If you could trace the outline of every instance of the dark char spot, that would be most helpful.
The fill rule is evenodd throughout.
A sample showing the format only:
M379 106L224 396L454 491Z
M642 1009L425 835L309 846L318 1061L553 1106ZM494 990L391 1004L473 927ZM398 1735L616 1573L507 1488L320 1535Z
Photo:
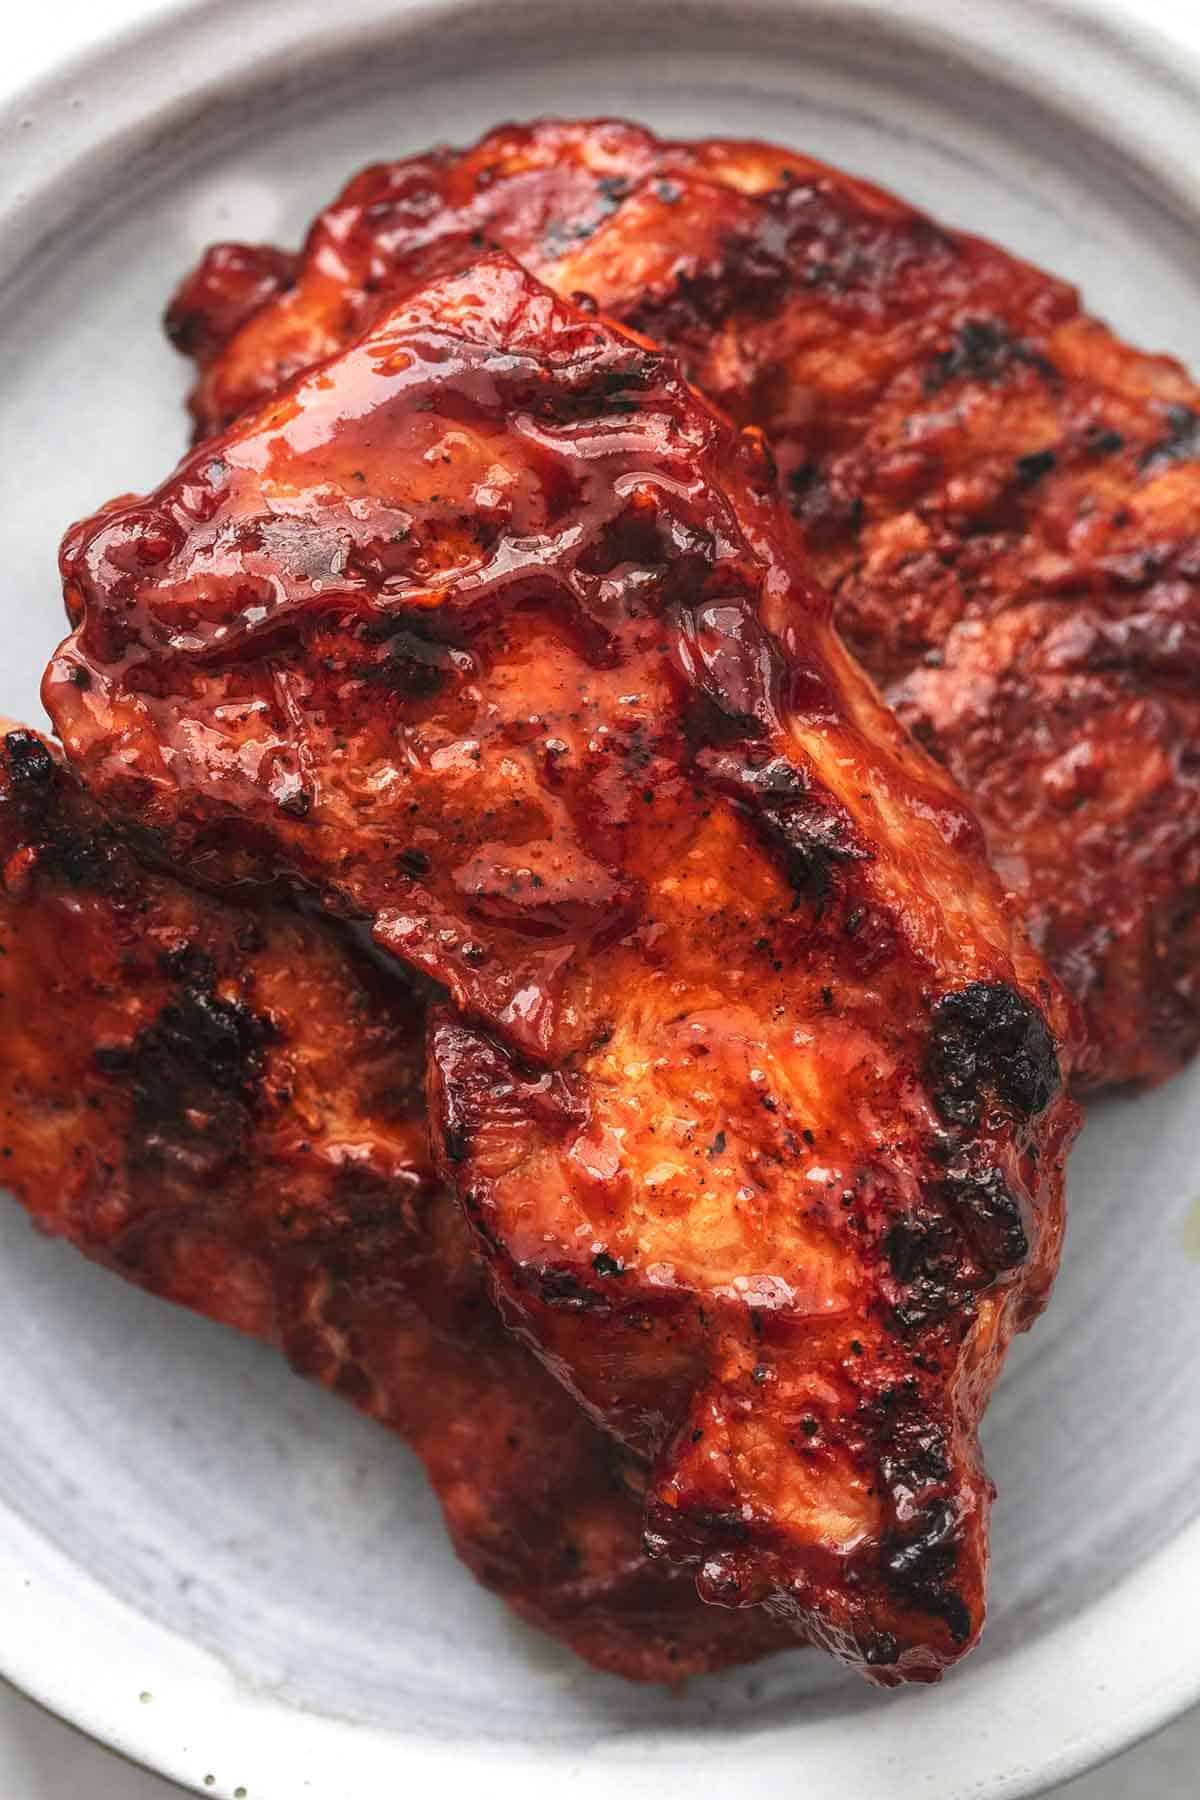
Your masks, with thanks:
M1200 456L1200 418L1191 407L1177 403L1168 409L1166 417L1167 429L1163 436L1144 451L1139 459L1139 468L1145 474L1164 465L1187 460Z
M527 1267L521 1271L522 1283L535 1289L543 1302L552 1307L581 1311L607 1308L608 1301L585 1285L574 1271L562 1269Z
M448 1161L458 1164L466 1161L470 1145L470 1136L465 1124L448 1122L444 1125L441 1135L443 1153Z
M895 1282L906 1290L903 1300L891 1312L892 1325L904 1332L918 1331L973 1303L970 1286L961 1279L961 1242L951 1220L931 1207L905 1214L892 1223L883 1240L883 1251Z
M236 1150L260 1070L261 1051L272 1035L270 1024L239 1001L227 999L215 992L215 972L207 955L189 946L163 956L162 974L181 983L177 992L127 1046L100 1047L95 1054L96 1069L129 1083L135 1119L144 1153L185 1155L206 1165L224 1163Z
M1124 448L1125 440L1121 433L1112 428L1096 425L1087 427L1084 436L1087 450L1096 457L1104 457L1118 453Z
M961 1596L947 1583L958 1559L959 1535L957 1513L949 1501L940 1498L929 1501L917 1517L915 1533L907 1534L902 1542L891 1538L884 1545L884 1570L889 1583L928 1612L944 1620L956 1644L967 1642L971 1633L971 1617Z
M706 1534L711 1533L720 1543L742 1545L749 1543L751 1536L751 1527L738 1511L713 1511L709 1510L700 1512L698 1521L701 1528Z
M1009 1188L1001 1170L994 1166L977 1167L968 1153L951 1164L941 1182L941 1190L982 1265L994 1276L1019 1266L1029 1257L1030 1245L1019 1203Z
M1029 1120L1044 1110L1061 1088L1061 1074L1053 1039L1041 1012L1006 982L977 982L943 995L933 1007L933 1026L927 1069L935 1104L943 1119L965 1127L978 1124L988 1088L1018 1118Z
M311 809L311 795L305 790L299 789L287 795L278 802L279 810L288 816L301 820L308 817Z
M73 784L38 735L21 729L6 734L4 748L12 800L37 852L40 867L76 888L106 888L115 874L116 837L110 825L93 823L94 815L84 812L85 824L77 823L80 813Z
M1045 449L1040 451L1030 453L1017 458L1014 467L1018 485L1022 487L1031 487L1054 470L1057 464L1057 455L1052 449Z
M837 867L864 859L867 853L855 836L852 823L841 807L802 771L781 757L759 763L754 756L715 751L702 754L697 760L715 786L738 802L751 817L764 843L780 855L786 877L794 892L822 904L833 886Z
M1001 320L983 318L965 320L960 324L950 347L936 354L926 368L923 383L925 393L931 397L956 380L969 379L989 384L999 381L1016 366L1034 367L1045 376L1053 377L1056 373L1050 363L1023 340L1014 336Z
M56 771L54 760L45 744L33 733L21 730L8 733L5 742L10 777L14 790L44 789L53 783Z

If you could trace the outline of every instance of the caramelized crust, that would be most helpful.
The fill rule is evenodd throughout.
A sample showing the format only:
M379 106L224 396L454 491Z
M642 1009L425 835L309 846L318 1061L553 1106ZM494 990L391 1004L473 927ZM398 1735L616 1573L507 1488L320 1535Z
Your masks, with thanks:
M688 389L670 358L559 300L498 254L387 311L353 347L193 454L158 492L76 527L63 549L68 604L78 626L48 672L45 695L70 755L107 808L145 826L174 858L220 883L291 876L451 995L432 1032L433 1111L442 1164L474 1223L507 1314L600 1423L652 1464L647 1539L658 1556L697 1568L703 1596L729 1607L765 1606L878 1680L933 1679L973 1643L982 1622L988 1492L975 1426L1009 1338L1043 1303L1060 1248L1062 1156L1076 1119L1060 1088L1068 1009L1014 924L956 788L905 738L840 645L756 438L739 436Z
M293 1364L401 1434L425 1462L458 1554L485 1585L597 1666L635 1679L666 1680L747 1660L795 1637L763 1615L731 1613L699 1602L689 1572L646 1560L641 1544L640 1472L503 1329L485 1292L465 1221L433 1177L424 1122L421 1007L320 923L281 908L226 905L140 867L37 735L13 730L0 743L0 1169L37 1223L140 1286L278 1345Z
M1019 895L1034 939L1082 1005L1087 1026L1074 1077L1079 1088L1162 1079L1194 1052L1200 1030L1200 543L1195 526L1200 394L1176 363L1129 349L1081 311L1075 290L975 238L947 231L882 191L793 153L750 143L665 144L632 125L548 122L496 131L467 153L443 152L364 170L314 225L288 287L258 309L235 251L218 245L177 295L168 318L177 341L199 347L204 368L191 402L199 433L211 431L352 336L396 294L499 243L564 295L581 293L678 353L690 378L737 420L764 428L777 455L783 491L806 529L817 574L833 591L841 631L905 722L973 797L1000 877Z

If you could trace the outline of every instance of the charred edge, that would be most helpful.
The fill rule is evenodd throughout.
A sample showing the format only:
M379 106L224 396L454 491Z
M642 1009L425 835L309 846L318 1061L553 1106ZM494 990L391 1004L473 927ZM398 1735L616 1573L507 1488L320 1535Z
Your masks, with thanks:
M950 1219L933 1209L907 1213L893 1222L883 1240L883 1252L895 1282L905 1290L904 1298L891 1312L891 1322L896 1329L908 1334L944 1320L972 1303L972 1287L960 1279L961 1249L958 1232Z
M563 371L563 380L552 388L541 382L527 389L516 387L511 396L512 403L546 423L565 425L612 415L633 414L642 411L647 391L664 384L675 387L679 379L672 363L659 353L631 347L611 350L598 365L584 362Z
M697 1512L696 1523L706 1545L714 1542L722 1546L746 1546L753 1536L751 1526L738 1511L720 1511L705 1509ZM731 1572L730 1578L736 1588L737 1583Z
M735 313L741 318L766 315L776 310L787 293L791 269L787 254L787 232L771 214L777 210L768 204L761 216L765 229L757 233L740 230L722 232L719 248L711 258L678 271L670 288L650 295L627 311L628 322L648 336L678 341L697 326L715 331ZM659 198L673 205L680 195L668 198L659 190Z
M909 1519L905 1529L888 1532L881 1543L881 1565L884 1579L893 1590L945 1622L955 1643L967 1642L973 1630L969 1610L951 1583L961 1549L961 1526L956 1506L945 1494L928 1491L945 1487L952 1475L943 1428L916 1409L900 1391L881 1396L879 1416L886 1442L880 1460L881 1475L897 1514L902 1506Z
M94 1057L97 1071L126 1081L132 1093L135 1122L148 1139L161 1130L193 1132L190 1114L219 1115L221 1135L227 1135L230 1125L229 1102L249 1103L261 1066L261 1051L273 1034L267 1021L252 1013L242 1002L225 999L215 992L215 969L206 954L190 945L163 957L162 974L181 983L177 993L127 1047L97 1049Z
M34 733L19 729L5 735L4 749L12 799L19 815L35 840L41 867L73 888L98 888L112 886L117 844L115 832L106 824L84 828L71 825L71 808L61 804L67 797L67 776L41 739Z
M945 1120L969 1128L979 1124L987 1088L1019 1119L1031 1120L1045 1109L1061 1089L1061 1073L1052 1035L1041 1013L1007 982L977 982L943 995L933 1007L933 1028L927 1066L935 1106Z
M863 859L865 852L853 839L851 822L827 799L800 781L796 771L786 764L769 765L770 778L756 789L760 831L782 848L789 883L795 891L823 901L832 887L837 866Z
M10 780L15 794L39 797L56 784L57 766L47 747L36 734L23 730L14 730L5 736L5 750Z
M961 1537L956 1509L949 1500L938 1498L929 1501L917 1515L915 1532L901 1540L894 1536L883 1541L883 1571L889 1586L928 1612L944 1621L955 1644L962 1645L970 1639L972 1628L971 1615L962 1597L949 1583L958 1562Z
M969 1156L964 1156L949 1167L940 1185L943 1197L953 1212L979 1260L993 1277L1018 1268L1029 1259L1030 1245L1019 1203L1008 1186L1001 1170L993 1165L977 1167Z
M881 292L895 279L896 252L923 260L933 254L956 253L952 239L927 220L916 218L907 225L901 245L892 232L833 193L823 181L798 181L793 171L781 170L779 185L760 196L754 206L754 223L725 227L711 256L694 261L665 294L652 296L632 309L628 320L653 337L678 341L697 325L717 330L733 313L742 318L772 314L798 285L820 293L823 301L856 293ZM680 196L661 180L654 191L668 205Z
M196 358L209 339L209 317L201 306L196 305L189 307L171 307L164 316L163 323L165 334L172 347L182 355L190 359Z
M177 290L163 318L164 332L174 348L206 368L254 314L279 294L295 286L297 256L272 245L219 244L211 247Z
M738 762L726 757L711 766L720 786L743 806L767 847L778 854L789 885L795 894L823 906L834 886L837 869L865 858L867 853L855 839L852 823L821 790L816 789L804 774L781 757L756 767L750 759Z
M535 1293L542 1303L554 1309L597 1312L611 1310L609 1300L584 1283L576 1272L570 1269L525 1265L519 1272L518 1280L522 1287Z
M1163 466L1200 457L1200 417L1191 406L1176 404L1167 409L1165 434L1141 454L1138 463L1140 472L1149 473Z
M900 1644L893 1634L883 1632L874 1632L862 1643L862 1654L864 1663L869 1667L886 1667L898 1663L900 1655Z
M902 1406L896 1411L897 1401L903 1398L894 1390L881 1399L878 1418L883 1425L887 1441L881 1460L883 1481L894 1496L900 1490L911 1494L949 1479L950 1469L944 1434L938 1425Z
M925 370L923 384L925 395L933 396L955 381L965 379L991 385L1000 381L1016 367L1030 367L1047 379L1058 379L1054 365L1022 339L1014 336L1005 323L993 318L970 318L958 326L952 346L935 355Z

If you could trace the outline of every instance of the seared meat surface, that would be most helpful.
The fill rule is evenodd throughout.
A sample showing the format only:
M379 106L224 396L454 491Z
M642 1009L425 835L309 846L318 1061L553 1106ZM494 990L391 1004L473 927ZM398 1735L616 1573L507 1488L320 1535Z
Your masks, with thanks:
M71 758L103 805L209 883L271 882L284 873L449 995L431 1029L432 1109L442 1168L473 1222L507 1315L600 1424L652 1466L645 1503L654 1554L695 1570L703 1597L730 1608L764 1607L880 1682L933 1679L972 1644L982 1623L988 1498L975 1427L1012 1332L1036 1315L1052 1279L1061 1237L1062 1159L1077 1118L1063 1091L1070 1012L1012 918L956 787L906 739L839 642L758 438L738 434L685 385L672 358L554 296L505 256L495 254L387 309L348 350L199 448L155 494L111 507L69 533L62 561L74 631L48 671L45 696Z
M691 379L735 418L769 433L785 495L804 525L818 576L833 590L841 632L907 724L974 799L1000 876L1019 896L1034 939L1082 1005L1086 1028L1074 1075L1079 1088L1162 1079L1195 1051L1200 1027L1200 392L1176 363L1130 349L1082 312L1076 291L980 240L944 229L893 197L799 155L751 143L666 144L632 125L548 123L496 131L467 153L442 152L366 169L316 222L294 270L264 252L219 245L179 291L168 318L173 335L204 367L192 401L198 432L212 432L295 373L344 344L398 293L499 243L565 296L579 293L676 351Z
M138 1285L278 1345L293 1364L402 1435L426 1464L457 1551L478 1578L528 1619L601 1667L632 1678L662 1680L743 1662L795 1637L764 1615L703 1606L688 1571L647 1560L641 1545L640 1467L594 1426L501 1325L486 1293L463 1215L436 1182L429 1156L422 1085L422 1007L322 924L279 906L226 905L140 866L38 735L11 730L0 743L0 1169L37 1224Z

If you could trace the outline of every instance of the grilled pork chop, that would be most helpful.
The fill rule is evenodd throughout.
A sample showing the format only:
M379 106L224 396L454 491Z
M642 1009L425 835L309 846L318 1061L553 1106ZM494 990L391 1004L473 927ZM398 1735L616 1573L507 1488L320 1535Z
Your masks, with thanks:
M635 1679L668 1680L749 1660L796 1637L766 1615L704 1606L689 1571L646 1559L642 1546L641 1467L596 1427L502 1326L488 1297L463 1214L435 1180L425 1126L422 1005L322 923L278 904L223 903L140 865L40 736L17 729L0 738L0 1174L39 1225L145 1289L277 1345L299 1371L341 1394L410 1443L426 1466L458 1555L520 1614L601 1668Z
M695 1569L703 1596L731 1608L765 1607L876 1680L933 1679L973 1643L982 1622L989 1487L977 1456L976 1423L1010 1337L1043 1303L1060 1247L1062 1157L1077 1117L1062 1091L1069 1013L983 861L981 832L949 778L904 736L839 642L758 438L739 435L688 389L671 357L552 295L506 256L493 255L384 312L352 347L200 447L154 495L113 506L68 534L63 565L75 630L48 672L45 695L71 758L107 811L143 829L177 865L224 886L287 876L445 992L430 1047L441 1164L474 1224L508 1317L600 1424L651 1465L647 1539L657 1556Z
M217 246L179 290L168 315L173 338L202 364L192 409L202 436L348 341L399 294L500 244L563 295L582 294L675 351L690 378L737 420L764 428L777 457L782 490L805 527L817 575L833 591L840 630L904 721L972 796L1000 876L1019 896L1034 939L1082 1006L1086 1030L1074 1067L1077 1088L1161 1080L1196 1050L1200 1021L1200 392L1178 364L1128 348L1083 312L1074 289L978 239L946 230L894 197L803 156L758 143L666 143L629 124L547 122L495 131L466 153L446 151L365 169L316 221L297 260L257 247Z

